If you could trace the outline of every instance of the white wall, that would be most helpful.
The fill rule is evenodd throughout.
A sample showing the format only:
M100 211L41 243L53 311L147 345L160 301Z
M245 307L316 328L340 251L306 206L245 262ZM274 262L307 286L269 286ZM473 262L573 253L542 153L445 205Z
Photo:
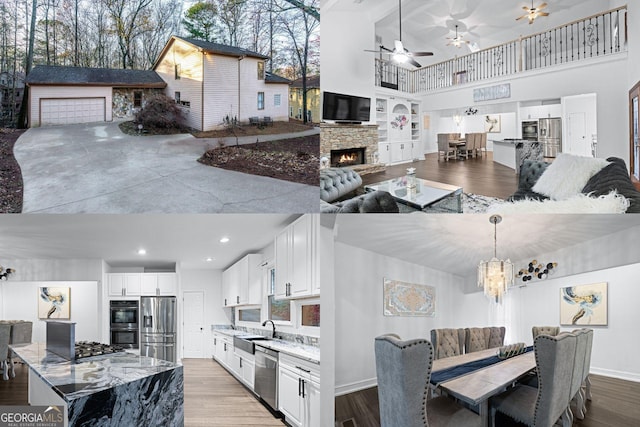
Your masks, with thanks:
M9 320L27 320L33 322L33 329L32 342L46 342L46 321L38 319L39 287L70 287L70 305L71 313L69 321L76 322L76 341L88 340L93 341L101 341L100 330L102 323L99 295L98 281L25 281L21 282L13 280L4 282L0 288L0 293L2 297L2 309L1 318Z
M102 261L97 259L2 259L3 266L15 269L17 271L10 277L10 281L58 281L62 280L79 281L102 281Z
M453 312L450 308L459 303L461 279L453 275L413 264L340 243L335 243L334 265L335 283L335 322L336 326L335 349L336 364L335 373L336 394L342 394L375 385L376 381L374 350L374 340L376 336L392 332L398 334L404 339L423 337L429 338L431 329L454 326L461 321L456 318L458 311ZM389 317L383 315L383 282L385 278L432 286L436 287L436 317ZM473 317L471 324L481 326L486 325L483 314ZM470 316L464 318L470 320Z
M202 291L204 295L204 338L205 342L204 351L204 357L207 358L211 357L213 353L213 341L210 326L214 324L229 324L230 321L221 305L222 298L221 293L221 285L222 271L209 269L187 269L181 268L180 280L183 294L186 291ZM184 336L184 334L181 334L181 343Z

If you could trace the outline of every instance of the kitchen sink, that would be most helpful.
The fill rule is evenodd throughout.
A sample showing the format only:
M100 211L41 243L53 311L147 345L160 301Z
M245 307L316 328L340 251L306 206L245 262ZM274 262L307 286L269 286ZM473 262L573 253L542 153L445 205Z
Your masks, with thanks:
M254 341L269 340L269 338L263 336L255 335L247 335L245 336L234 336L234 347L242 350L248 353L253 354L255 353L255 345Z

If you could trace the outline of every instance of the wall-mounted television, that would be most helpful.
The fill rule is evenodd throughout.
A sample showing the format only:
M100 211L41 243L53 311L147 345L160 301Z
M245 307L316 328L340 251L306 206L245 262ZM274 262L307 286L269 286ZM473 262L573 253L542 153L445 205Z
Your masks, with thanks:
M323 96L323 120L329 120L346 123L357 123L368 122L370 119L370 110L371 98L361 97L324 91Z

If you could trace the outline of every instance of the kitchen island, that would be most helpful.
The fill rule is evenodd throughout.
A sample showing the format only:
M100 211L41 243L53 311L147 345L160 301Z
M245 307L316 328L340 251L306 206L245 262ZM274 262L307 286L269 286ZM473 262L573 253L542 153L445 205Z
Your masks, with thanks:
M184 425L184 408L183 369L181 365L153 358L122 352L70 361L46 350L45 344L35 343L9 346L29 367L29 404L34 405L52 405L64 407L66 426L157 426L161 425L180 426Z
M526 159L544 161L542 142L535 141L516 139L506 139L502 140L493 140L493 161L513 169L518 174L521 166Z

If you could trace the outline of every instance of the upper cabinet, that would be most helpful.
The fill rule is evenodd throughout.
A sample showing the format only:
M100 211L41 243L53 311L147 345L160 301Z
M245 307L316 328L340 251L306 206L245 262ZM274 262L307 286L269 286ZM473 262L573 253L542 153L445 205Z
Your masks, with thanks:
M108 274L109 292L109 296L140 296L141 292L141 273L114 273Z
M222 277L222 289L223 298L222 305L228 307L242 305L257 305L262 303L261 270L260 265L262 261L262 255L258 254L249 254L244 257L224 271Z
M317 235L319 227L317 215L304 215L297 220L276 236L275 245L275 251L276 299L288 299L309 297L319 294L318 273L318 248Z
M161 295L173 296L177 295L177 277L176 273L112 273L108 274L109 292L109 296L152 296Z
M144 273L142 276L142 295L147 296L152 296L156 295L161 296L173 296L177 295L177 277L175 273Z

